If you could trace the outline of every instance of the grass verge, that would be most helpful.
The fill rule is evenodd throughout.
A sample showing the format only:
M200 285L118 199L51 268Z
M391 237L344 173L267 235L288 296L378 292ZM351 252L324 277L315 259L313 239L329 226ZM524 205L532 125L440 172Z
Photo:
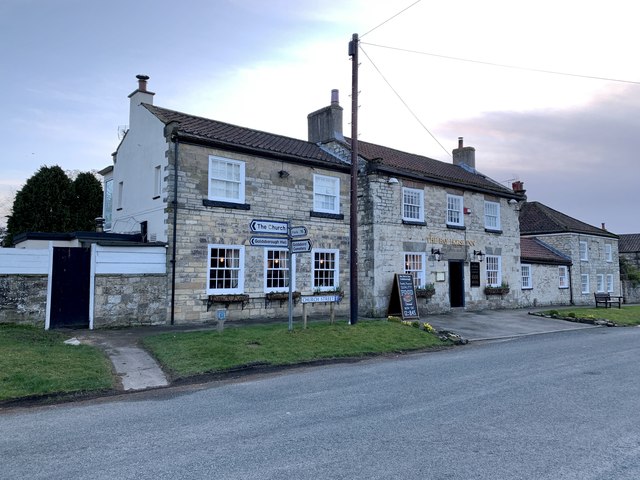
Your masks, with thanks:
M98 349L86 345L72 346L63 343L68 337L58 332L46 331L42 329L29 326L10 324L0 324L0 401L53 394L97 391L114 388L110 362Z
M556 314L562 317L567 317L581 319L604 319L609 320L618 325L631 326L640 325L640 306L622 306L622 308L582 308L578 307L568 308L561 308L552 310L548 310L540 313L548 315Z
M170 333L150 336L143 339L143 344L176 379L194 375L221 372L252 365L264 365L277 366L337 358L358 357L376 354L416 350L450 344L425 331L396 323L381 321L360 321L355 326L340 322L333 325L324 323L312 324L306 329L295 329L289 333L286 325L278 324L228 328L223 332L211 331L174 334Z

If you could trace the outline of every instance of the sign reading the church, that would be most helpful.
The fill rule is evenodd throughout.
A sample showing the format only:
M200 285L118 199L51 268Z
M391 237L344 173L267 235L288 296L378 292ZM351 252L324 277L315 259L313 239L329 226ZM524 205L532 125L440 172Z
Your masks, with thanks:
M470 286L473 287L480 287L480 263L478 262L470 262Z
M412 275L407 274L395 274L388 310L388 315L401 315L403 319L419 318L415 292Z

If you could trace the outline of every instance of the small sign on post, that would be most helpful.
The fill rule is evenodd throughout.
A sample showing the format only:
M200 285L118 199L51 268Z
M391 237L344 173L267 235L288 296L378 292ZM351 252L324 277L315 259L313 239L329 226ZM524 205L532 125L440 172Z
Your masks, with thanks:
M413 281L413 277L409 274L395 274L388 310L388 315L400 315L404 319L413 318L417 319L419 316L414 286Z
M308 238L303 240L292 240L291 243L291 249L292 253L299 253L310 252L311 250L311 242Z

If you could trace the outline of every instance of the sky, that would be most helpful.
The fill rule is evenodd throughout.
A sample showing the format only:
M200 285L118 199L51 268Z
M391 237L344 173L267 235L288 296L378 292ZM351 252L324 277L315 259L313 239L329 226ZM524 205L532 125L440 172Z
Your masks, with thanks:
M350 135L352 66L347 47L354 33L360 37L359 64L358 127L359 139L449 162L460 137L476 150L476 169L509 187L515 179L523 181L529 201L538 201L589 224L617 233L640 233L640 216L637 212L640 172L640 66L636 56L640 38L635 0L518 0L395 0L137 0L0 0L0 86L3 91L0 120L4 149L0 162L0 226L9 214L13 196L42 165L58 165L67 171L97 171L109 165L119 141L118 132L128 124L129 94L137 88L136 74L147 74L155 105L234 124L306 140L307 114L330 104L331 89L339 89L346 135Z

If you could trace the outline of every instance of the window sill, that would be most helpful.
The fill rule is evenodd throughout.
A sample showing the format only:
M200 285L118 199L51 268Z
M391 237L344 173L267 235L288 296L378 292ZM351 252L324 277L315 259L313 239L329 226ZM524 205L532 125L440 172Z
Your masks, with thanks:
M466 227L462 225L456 225L448 224L447 223L446 228L456 230L466 230Z
M161 196L159 195L152 197L152 200L155 200L161 198Z
M403 218L402 222L404 225L423 226L427 226L427 223L423 221L406 220L404 219Z
M340 220L344 220L344 214L339 214L322 212L310 211L310 217L323 218L327 219Z
M494 229L485 228L485 232L487 233L498 234L502 234L503 232L502 230L498 230Z
M206 199L203 199L203 206L208 207L213 207L224 208L244 210L250 210L250 204L238 203L219 201L210 200Z
M522 287L522 290L533 290L533 287Z
M123 209L124 208L120 207L115 210L117 211L122 211Z

